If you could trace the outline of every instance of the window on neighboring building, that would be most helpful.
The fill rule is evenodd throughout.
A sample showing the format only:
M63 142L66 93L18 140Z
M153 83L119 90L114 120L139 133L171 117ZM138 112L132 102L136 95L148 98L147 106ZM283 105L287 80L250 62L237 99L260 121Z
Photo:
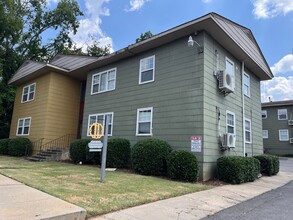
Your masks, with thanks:
M139 84L142 84L154 81L155 65L155 56L151 56L140 60L140 69L139 80Z
M23 89L22 97L22 101L23 103L25 102L32 101L34 99L35 93L36 83L32 83L34 84L31 84L27 86L26 85Z
M236 134L235 121L235 114L231 112L228 112L227 110L226 117L227 133L229 133Z
M234 62L233 62L228 58L226 56L226 71L232 78L233 85L232 85L234 89L235 85L235 71Z
M268 139L268 130L262 130L262 135L263 139Z
M142 108L137 110L137 120L136 135L152 135L152 121L153 115L152 117L153 108L151 107L147 108Z
M243 85L244 95L248 96L249 98L250 96L250 76L246 73L244 73Z
M279 132L279 140L282 141L288 141L289 139L289 134L288 129L280 129Z
M251 120L247 119L245 119L245 141L246 143L250 143L252 142L251 131Z
M105 126L105 116L106 114L109 118L108 119L108 135L112 136L113 124L113 112L108 112L110 113L93 114L90 114L88 120L88 125L87 134L89 137L90 127L93 123L99 123Z
M93 73L92 79L91 94L95 94L108 91L115 90L116 82L116 68L114 68L106 71L94 74Z
M266 119L267 117L267 110L262 110L262 119Z
M31 122L31 117L26 117L28 118L20 118L18 119L18 123L16 135L19 136L29 135L30 126Z
M287 120L287 109L278 109L278 120Z

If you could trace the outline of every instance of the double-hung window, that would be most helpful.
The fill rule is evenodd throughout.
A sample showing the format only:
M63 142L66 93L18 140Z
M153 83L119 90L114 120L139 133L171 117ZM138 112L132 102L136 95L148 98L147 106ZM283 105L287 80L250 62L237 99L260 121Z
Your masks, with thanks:
M247 119L245 119L245 141L246 143L250 143L252 142L251 129L251 120Z
M139 136L144 136L152 135L152 121L153 115L152 117L153 112L153 108L151 107L147 108L145 108L137 109L137 118L136 135Z
M29 135L30 126L31 122L31 117L27 117L29 118L20 118L18 119L18 123L16 135L19 136Z
M31 84L27 86L26 85L23 89L22 98L21 102L23 103L26 102L31 101L33 100L35 95L36 83L32 83L34 84Z
M226 127L227 125L226 129L227 133L236 134L235 119L235 114L231 112L227 111L226 116Z
M248 96L249 98L250 96L250 76L246 73L244 73L243 78L243 91L244 95Z
M278 120L287 120L287 109L278 109Z
M90 114L88 119L88 123L87 136L90 136L90 130L89 130L92 124L97 123L99 123L105 126L105 115L109 116L108 117L108 135L111 136L112 136L113 124L113 112L108 112L110 113L93 114Z
M140 60L140 67L139 80L139 84L142 84L152 82L154 81L155 69L155 55L148 57Z
M267 110L262 110L261 115L262 113L262 119L266 119L267 117Z
M95 74L93 74L92 79L91 94L95 94L108 91L115 90L116 82L116 68Z
M262 135L263 139L268 139L268 130L262 130Z
M279 132L279 141L289 141L289 134L288 129L280 129Z

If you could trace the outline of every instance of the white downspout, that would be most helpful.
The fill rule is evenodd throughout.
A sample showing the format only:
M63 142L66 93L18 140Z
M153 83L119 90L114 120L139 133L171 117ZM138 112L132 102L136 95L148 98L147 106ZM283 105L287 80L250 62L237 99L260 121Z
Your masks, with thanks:
M246 154L246 150L245 137L245 106L244 97L245 99L244 94L244 61L242 61L241 75L242 89L242 115L243 131L243 155L245 158Z

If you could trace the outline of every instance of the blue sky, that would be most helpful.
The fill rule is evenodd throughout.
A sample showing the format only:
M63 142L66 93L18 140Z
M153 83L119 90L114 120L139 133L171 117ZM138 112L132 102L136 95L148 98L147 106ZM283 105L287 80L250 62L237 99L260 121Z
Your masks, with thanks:
M113 51L121 49L135 42L135 39L143 32L150 31L154 34L156 34L211 12L215 12L239 24L251 29L265 57L275 76L273 80L267 81L262 83L262 101L266 102L270 96L273 101L293 99L293 0L243 0L239 1L233 0L185 0L181 1L163 0L78 0L80 7L86 16L80 18L80 27L77 35L72 36L78 46L86 46L96 40L102 45L110 45ZM48 4L53 7L59 0L47 0Z

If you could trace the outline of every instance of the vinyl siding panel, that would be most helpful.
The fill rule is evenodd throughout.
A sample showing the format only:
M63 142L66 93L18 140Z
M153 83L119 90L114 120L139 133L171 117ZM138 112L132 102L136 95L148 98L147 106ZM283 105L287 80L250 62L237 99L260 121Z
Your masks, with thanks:
M93 71L88 74L84 116L83 121L83 138L87 137L87 132L88 118L89 114L110 112L114 112L114 117L113 136L127 138L134 144L139 140L148 137L140 137L136 136L136 120L138 108L153 107L153 137L165 140L175 149L182 149L190 151L190 140L191 136L202 135L203 117L202 107L203 107L202 87L203 83L203 54L197 54L197 48L187 48L187 37L172 43L157 48L142 54L138 54L133 57ZM93 95L90 93L93 74L113 68L117 68L116 77L116 90ZM144 58L155 55L155 82L139 85L139 69L140 59ZM202 160L202 155L198 152L197 156L200 161ZM201 41L202 36L198 36L198 41Z
M207 34L205 35L204 48L204 99L203 103L204 119L204 160L203 169L205 171L205 179L209 179L216 171L216 161L220 156L229 155L243 155L243 135L242 104L242 93L241 70L241 62L237 60L223 48L213 39ZM262 153L261 122L260 111L260 94L259 79L257 78L247 70L245 71L250 74L251 98L245 97L245 117L251 119L252 127L252 144L246 144L246 153L250 156ZM219 70L225 70L226 56L234 63L235 71L235 91L225 96L219 92L217 78L213 75L217 70L217 61L218 63ZM226 151L220 151L220 140L219 136L226 133L226 112L228 111L235 113L236 123L235 121L236 131L236 147ZM220 110L220 120L218 125L218 110ZM219 57L218 62L214 51L217 51Z
M289 143L289 141L279 141L279 130L282 129L288 129L289 134L289 138L293 138L293 126L288 126L288 121L289 119L293 120L293 106L288 105L290 106L281 106L263 107L263 110L267 110L267 119L263 119L262 121L263 125L263 130L268 130L268 139L263 139L264 148L267 153L281 155L289 154L293 154L293 144ZM278 120L278 109L287 109L288 120Z
M27 83L21 86L17 87L13 113L11 124L10 133L10 138L16 137L16 132L19 118L31 117L31 122L29 136L24 136L30 138L31 141L35 141L43 137L44 132L45 128L44 124L45 122L45 116L47 111L48 105L49 86L51 78L49 73L45 75ZM33 84L31 83L36 83L35 94L34 100L25 103L21 103L23 88L28 85Z
M67 134L77 134L77 129L80 98L80 82L66 76L52 72L37 78L36 79L18 87L17 88L10 133L10 138L16 137L16 131L19 118L31 117L31 122L29 135L27 137L33 142L38 140L44 138L43 143L47 142ZM36 83L35 97L33 101L21 103L22 93L23 87L33 83Z

